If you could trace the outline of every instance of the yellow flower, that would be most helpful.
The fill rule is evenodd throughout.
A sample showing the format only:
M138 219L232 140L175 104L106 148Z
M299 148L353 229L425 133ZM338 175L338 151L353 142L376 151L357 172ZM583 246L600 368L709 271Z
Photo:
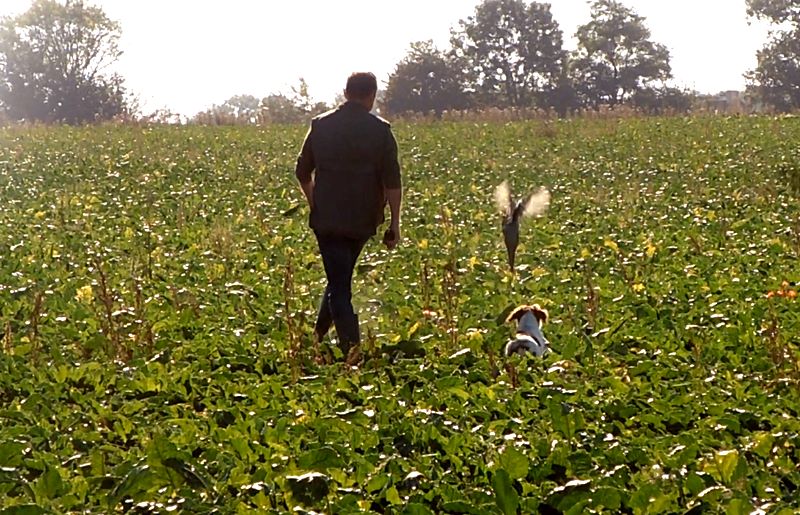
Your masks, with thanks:
M655 253L657 249L657 247L653 244L651 240L648 239L647 244L646 250L646 254L648 258L652 258Z
M632 288L633 288L634 292L639 293L645 290L645 286L641 283L636 283L638 284L634 284Z
M611 249L616 253L620 252L619 251L619 248L616 242L613 241L609 239L607 239L603 242L605 246Z
M479 330L472 328L474 329L469 329L466 334L467 339L471 341L483 342L483 336Z
M77 289L76 293L75 298L78 302L85 304L90 304L93 302L94 298L93 290L91 285L86 285Z

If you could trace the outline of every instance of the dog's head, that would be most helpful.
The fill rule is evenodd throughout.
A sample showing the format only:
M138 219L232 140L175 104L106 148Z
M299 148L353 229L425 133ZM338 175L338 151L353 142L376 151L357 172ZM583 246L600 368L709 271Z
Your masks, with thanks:
M514 309L507 317L506 322L516 322L519 324L520 320L529 312L533 315L540 325L544 324L549 318L548 312L537 304L531 305L521 305Z
M537 304L531 305L522 305L513 310L508 316L506 322L517 322L517 333L527 335L534 339L538 344L544 348L550 345L549 341L545 338L541 330L541 326L548 320L548 312Z

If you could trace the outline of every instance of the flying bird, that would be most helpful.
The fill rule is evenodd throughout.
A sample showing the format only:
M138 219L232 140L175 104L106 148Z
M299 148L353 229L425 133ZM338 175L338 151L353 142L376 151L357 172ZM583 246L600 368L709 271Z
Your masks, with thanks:
M519 223L522 218L542 215L550 204L550 193L546 188L542 187L538 190L515 202L507 181L503 181L495 190L495 200L500 213L503 217L502 228L505 244L507 249L509 265L513 273L515 260L515 255L519 242Z

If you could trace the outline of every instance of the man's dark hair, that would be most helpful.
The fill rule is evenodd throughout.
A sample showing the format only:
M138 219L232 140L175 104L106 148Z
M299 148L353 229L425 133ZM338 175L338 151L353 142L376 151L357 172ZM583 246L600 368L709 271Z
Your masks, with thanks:
M363 99L368 97L377 92L377 81L375 75L369 72L356 72L351 74L348 78L345 90L346 95L355 99Z

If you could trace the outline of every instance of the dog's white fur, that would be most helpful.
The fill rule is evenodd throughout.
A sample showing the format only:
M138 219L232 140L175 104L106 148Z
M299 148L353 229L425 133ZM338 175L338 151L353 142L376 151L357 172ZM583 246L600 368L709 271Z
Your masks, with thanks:
M509 356L516 354L522 355L528 351L538 357L543 356L549 352L550 343L544 336L541 330L541 325L547 321L548 317L547 311L541 308L537 303L533 305L523 305L518 307L510 313L505 322L517 321L517 326L516 337L508 342L505 347L505 355Z

